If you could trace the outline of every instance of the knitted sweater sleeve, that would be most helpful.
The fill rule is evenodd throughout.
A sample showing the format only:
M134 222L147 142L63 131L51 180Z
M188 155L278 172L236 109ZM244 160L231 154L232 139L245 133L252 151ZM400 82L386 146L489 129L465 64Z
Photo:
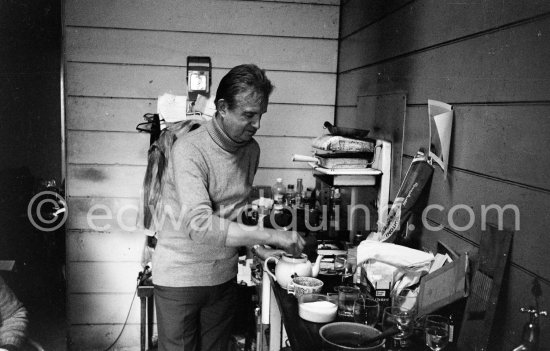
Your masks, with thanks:
M24 342L26 338L28 321L27 316L27 311L9 287L5 283L1 277L0 280L0 348L4 348L10 350L18 350Z
M221 247L225 246L226 238L229 225L229 221L214 214L208 190L208 166L198 150L189 143L184 147L177 146L173 150L174 181L177 194L176 194L181 206L180 216L181 222L181 230L187 233L190 239L198 243Z

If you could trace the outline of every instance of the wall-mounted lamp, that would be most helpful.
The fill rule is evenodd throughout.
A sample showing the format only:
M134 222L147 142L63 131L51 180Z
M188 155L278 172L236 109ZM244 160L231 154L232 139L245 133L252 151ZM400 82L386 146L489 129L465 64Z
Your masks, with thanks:
M188 97L189 101L195 101L198 94L209 96L211 83L211 74L212 66L210 57L196 56L187 56L187 75Z

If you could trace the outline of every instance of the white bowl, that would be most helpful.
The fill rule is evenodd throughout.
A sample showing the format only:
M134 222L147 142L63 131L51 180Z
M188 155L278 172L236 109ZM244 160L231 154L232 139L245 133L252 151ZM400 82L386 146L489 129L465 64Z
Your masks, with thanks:
M301 318L308 321L318 323L327 323L332 321L336 318L338 306L336 301L328 296L320 294L313 293L311 294L304 294L298 298L298 311Z

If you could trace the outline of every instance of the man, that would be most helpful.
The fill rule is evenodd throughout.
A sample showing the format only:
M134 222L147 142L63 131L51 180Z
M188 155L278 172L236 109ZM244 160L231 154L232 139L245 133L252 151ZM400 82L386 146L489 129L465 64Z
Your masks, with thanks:
M0 351L15 351L20 350L26 339L27 329L28 324L27 311L21 302L17 298L13 292L0 276Z
M287 232L242 225L237 222L250 192L259 162L260 149L253 137L259 128L262 115L267 109L269 96L273 88L264 71L253 65L241 65L232 69L220 82L215 99L217 112L212 121L178 139L172 147L166 174L168 178L164 183L161 200L163 216L153 260L155 295L159 336L159 350L182 350L189 351L226 350L235 303L238 246L255 246L258 256L265 257L281 251L264 248L264 244L283 249L291 254L300 254L305 242L296 232Z

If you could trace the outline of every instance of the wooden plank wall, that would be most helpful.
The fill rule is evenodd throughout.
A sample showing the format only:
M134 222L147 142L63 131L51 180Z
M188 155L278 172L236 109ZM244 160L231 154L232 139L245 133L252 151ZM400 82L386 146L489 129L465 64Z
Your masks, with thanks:
M441 205L443 210L429 211L427 224L443 228L434 232L423 227L421 238L423 247L434 250L437 239L446 242L459 251L469 250L475 252L484 233L482 207L494 204L499 206L514 205L518 209L519 219L511 209L505 210L502 222L506 227L515 230L511 259L500 311L504 310L504 317L496 321L498 337L494 350L509 349L520 342L521 328L528 318L518 312L519 308L535 303L530 291L535 278L539 280L543 289L542 307L550 309L550 261L547 251L550 246L548 209L550 205L550 181L548 177L550 154L550 69L550 3L533 0L519 2L412 0L393 1L373 0L350 0L342 3L339 57L336 123L358 128L365 116L355 116L357 94L378 94L404 90L408 93L404 148L404 168L418 149L427 144L427 99L436 99L452 104L455 110L448 179L444 179L441 171L435 171L428 203ZM550 350L550 321L542 319L541 349ZM488 211L487 221L498 222L497 210Z
M186 71L186 56L211 56L213 65L213 92L224 74L236 64L253 62L265 69L276 87L257 139L262 149L260 168L255 181L256 185L270 185L281 175L287 183L303 177L305 186L315 185L311 172L303 164L290 162L291 153L309 153L311 139L321 134L323 121L333 121L335 108L339 12L339 0L261 1L185 1L173 0L151 1L143 0L99 1L65 0L64 29L67 156L67 191L71 213L67 226L70 336L73 350L103 350L118 336L131 303L137 274L143 236L131 230L136 218L137 199L144 172L149 136L137 133L134 127L141 121L144 113L156 112L156 98L166 92L182 94ZM117 345L118 349L137 349L139 345L139 303L135 301L126 327ZM113 218L100 218L107 210ZM90 208L97 216L89 220Z

